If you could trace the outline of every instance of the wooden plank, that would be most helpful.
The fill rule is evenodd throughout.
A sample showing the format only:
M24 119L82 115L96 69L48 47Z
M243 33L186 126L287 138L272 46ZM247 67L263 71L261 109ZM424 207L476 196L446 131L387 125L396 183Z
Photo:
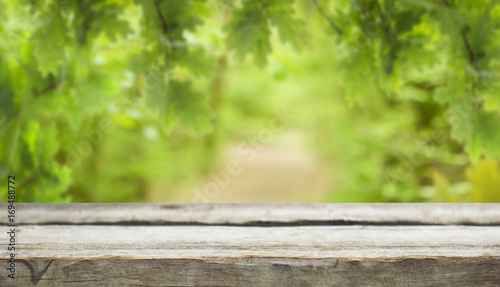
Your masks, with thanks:
M161 259L132 259L104 258L100 260L76 259L29 259L21 261L18 279L8 281L3 276L0 280L1 286L73 287L118 286L222 286L264 287L273 286L296 287L367 286L446 286L454 287L469 286L499 286L499 259L469 258L413 258L394 260L379 260L365 261L338 259L259 258L257 258L216 258L171 260Z
M38 226L18 226L17 233L19 240L19 256L26 257L61 258L127 257L138 258L191 258L196 259L208 257L263 257L346 258L370 259L375 258L434 257L438 256L457 257L500 256L500 228L485 226L312 226L290 227L246 227L224 226L60 226L49 225ZM7 242L7 234L1 234L2 242Z
M16 229L16 279L7 279L8 269L0 268L0 286L336 286L500 286L500 227L498 223L499 204L476 205L416 204L243 204L194 206L182 204L19 204L16 215L19 225ZM8 235L4 231L0 236L0 242L8 242ZM5 247L0 260L6 262L8 255Z
M457 224L500 225L500 204L327 204L177 204L94 204L88 203L74 204L16 204L18 210L17 214L18 222L25 224L38 224L57 223L62 224L93 223L105 224L109 223L150 224L222 224L245 225L298 225L356 224ZM0 217L1 223L6 224L7 217ZM6 204L0 204L1 208L6 209Z
M18 227L18 239L17 280L7 279L7 270L2 269L1 286L205 286L329 286L336 284L351 286L497 286L500 282L500 228L487 226L313 226L289 227L188 226L108 226L35 225ZM2 241L7 240L3 234Z

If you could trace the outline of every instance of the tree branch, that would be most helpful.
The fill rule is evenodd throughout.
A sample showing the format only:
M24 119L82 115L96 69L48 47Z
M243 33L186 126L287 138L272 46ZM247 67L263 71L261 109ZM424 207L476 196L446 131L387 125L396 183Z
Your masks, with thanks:
M56 82L52 82L47 86L45 88L38 92L35 91L34 97L38 97L44 94L57 88L58 84Z
M168 77L171 78L171 73L168 56L168 45L171 39L170 38L170 30L166 20L162 12L159 4L160 2L161 1L157 0L154 3L158 16L162 25L162 32L164 36L167 40L167 46L165 50L165 63Z
M158 0L154 2L158 16L159 17L162 24L162 27L164 36L168 36L169 32L169 28L162 12L159 6L159 2Z
M465 47L467 51L469 58L469 62L473 68L477 70L476 63L476 58L471 46L468 40L466 33L465 28L463 28L460 33ZM447 0L443 0L443 3L445 7L450 8L452 8Z
M392 45L392 40L390 36L389 26L387 25L390 23L386 23L382 13L382 9L378 0L375 0L375 3L379 11L379 16L380 22L383 28L385 36L388 42Z
M475 70L476 68L476 58L471 46L466 35L465 29L462 29L461 32L462 39L464 43L464 45L467 51L469 58L469 62Z
M463 28L460 32L462 39L463 42L468 55L469 60L469 64L473 67L473 71L478 71L475 53L473 51L469 41L467 37L465 28ZM482 106L482 102L481 104L476 98L476 94L475 92L476 88L476 84L474 80L474 75L472 74L470 75L471 87L472 96L474 99L474 109L476 110ZM452 8L447 0L443 0L443 3L445 7L450 8Z
M319 5L317 1L318 0L312 0L317 9L320 13L327 21L334 30L340 35L342 34L342 32L338 26L331 20L325 12Z
M82 0L78 0L78 4L84 19L83 20L83 27L84 29L83 34L81 39L79 39L79 40L81 44L85 44L87 39L87 33L90 29L89 19L86 14L85 7Z

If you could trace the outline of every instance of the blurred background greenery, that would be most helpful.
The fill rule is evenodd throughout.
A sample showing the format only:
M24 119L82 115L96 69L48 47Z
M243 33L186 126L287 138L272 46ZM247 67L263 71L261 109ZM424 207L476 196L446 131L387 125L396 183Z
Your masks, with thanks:
M472 158L466 148L466 141L455 139L447 114L448 106L436 99L440 78L452 68L441 61L416 69L407 69L395 96L376 83L378 71L366 76L370 65L358 60L364 52L349 50L332 28L326 14L346 25L354 12L344 9L350 1L329 2L315 1L281 1L293 8L306 38L300 46L283 40L279 25L268 30L271 49L264 54L265 65L260 63L258 51L241 62L229 46L246 44L245 34L235 44L228 40L235 14L245 10L245 1L184 1L193 3L176 23L187 27L190 12L204 20L194 29L179 30L179 42L170 42L165 62L154 54L157 49L147 49L164 27L153 6L130 1L98 1L83 8L70 1L63 3L48 1L34 8L28 3L0 1L5 22L1 27L1 69L2 140L0 172L5 179L8 174L16 174L18 200L29 202L432 202L500 202L500 171L497 156ZM437 57L449 57L447 36L433 30L432 12L423 10L411 32L431 31ZM189 79L191 86L177 85L178 92L192 89L205 97L199 97L194 93L175 99L162 96L165 90L177 91L171 79ZM175 55L175 43L189 47L187 56ZM64 37L53 36L62 22L70 29ZM101 23L92 26L85 17L93 11ZM471 15L482 15L485 6L477 6ZM166 20L175 7L162 7ZM53 55L37 54L40 49L52 50ZM490 2L492 17L500 10ZM245 13L253 24L260 20ZM29 22L33 17L45 23ZM359 95L349 97L354 88ZM197 54L197 47L203 47L203 53ZM178 114L170 109L184 110ZM492 127L491 134L500 133Z

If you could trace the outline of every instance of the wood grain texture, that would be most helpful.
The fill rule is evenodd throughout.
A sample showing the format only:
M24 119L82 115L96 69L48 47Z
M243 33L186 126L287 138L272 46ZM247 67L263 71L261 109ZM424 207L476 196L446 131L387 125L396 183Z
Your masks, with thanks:
M185 224L189 223L202 224L268 225L287 224L299 225L356 224L371 224L375 223L390 224L459 224L500 225L500 204L350 204L237 204L111 204L74 203L70 204L17 204L18 212L18 222L27 224L66 223L94 223L167 224ZM0 217L1 223L6 224L7 217ZM6 210L6 204L0 204L2 209Z
M367 261L339 259L275 258L238 258L177 259L136 259L104 258L96 260L69 258L71 259L58 259L32 258L21 261L19 265L19 278L15 280L0 278L1 286L75 287L84 286L239 286L275 286L292 287L369 286L448 286L452 287L469 286L498 286L500 278L499 272L500 260L480 258L406 258L391 260L382 259Z
M490 256L500 256L500 228L481 226L316 226L290 227L245 227L223 226L60 226L45 225L47 226L22 226L17 229L19 240L20 255L24 257L71 258L69 257L88 258L107 256L145 258L176 258L233 257L260 256L323 258L327 257L342 258L394 258L407 256L412 257L456 256L465 257ZM6 234L1 237L6 242L7 238Z
M498 224L500 204L447 205L443 204L237 204L222 205L218 204L193 206L180 204L19 204L16 215L19 225L16 230L17 255L15 280L7 278L7 268L0 268L0 286L338 286L500 286L500 228ZM7 243L8 235L4 231L0 236L0 242ZM4 263L8 255L5 247L0 259Z

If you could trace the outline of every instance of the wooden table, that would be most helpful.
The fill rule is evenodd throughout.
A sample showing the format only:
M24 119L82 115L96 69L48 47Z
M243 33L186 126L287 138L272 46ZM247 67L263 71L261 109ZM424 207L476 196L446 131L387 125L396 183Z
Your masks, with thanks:
M0 236L2 266L1 271L0 286L286 286L500 286L500 204L16 204L16 254L15 279L8 278L7 262L9 258L8 243L7 211L3 217L4 231ZM7 204L0 204L6 212Z

